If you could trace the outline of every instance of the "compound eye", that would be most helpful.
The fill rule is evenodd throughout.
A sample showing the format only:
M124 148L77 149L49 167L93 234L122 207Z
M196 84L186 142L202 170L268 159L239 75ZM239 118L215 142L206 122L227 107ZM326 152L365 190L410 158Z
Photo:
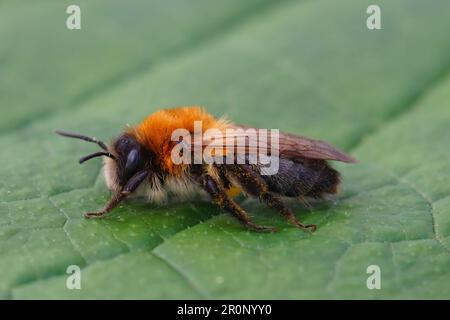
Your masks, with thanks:
M128 179L130 177L137 171L140 160L139 157L139 153L138 149L132 149L129 153L127 157L127 159L125 167L125 175Z

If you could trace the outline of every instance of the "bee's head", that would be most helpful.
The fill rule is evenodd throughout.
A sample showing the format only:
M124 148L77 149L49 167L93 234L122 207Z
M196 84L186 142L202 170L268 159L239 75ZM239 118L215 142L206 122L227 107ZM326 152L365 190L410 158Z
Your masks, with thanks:
M135 174L140 171L144 169L144 157L148 159L148 154L135 138L130 135L126 133L122 135L113 143L111 152L115 155L115 159L109 159L116 162L116 180L119 182L120 186L124 186L129 179Z
M105 178L109 189L116 191L120 191L126 184L131 177L138 172L143 170L145 165L145 158L147 161L151 158L147 151L140 145L134 137L126 133L123 134L110 145L108 145L94 138L74 133L57 130L56 133L63 136L80 139L86 141L98 144L103 150L103 151L93 153L81 158L78 162L82 163L93 158L101 156L105 156L104 162L105 166Z

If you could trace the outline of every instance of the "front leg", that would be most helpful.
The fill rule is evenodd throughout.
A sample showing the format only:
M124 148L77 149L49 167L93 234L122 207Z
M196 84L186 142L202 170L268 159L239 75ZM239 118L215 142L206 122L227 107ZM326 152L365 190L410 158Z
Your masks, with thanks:
M98 218L102 217L112 210L123 200L130 194L136 190L139 185L143 182L148 175L148 171L140 171L131 177L123 189L119 193L115 194L102 210L95 212L88 212L84 214L84 217L88 219L91 218Z
M259 232L275 232L278 230L274 227L257 225L252 222L250 216L233 200L228 196L219 181L215 180L210 174L201 175L200 182L203 188L212 198L213 202L237 218L243 225L252 230Z

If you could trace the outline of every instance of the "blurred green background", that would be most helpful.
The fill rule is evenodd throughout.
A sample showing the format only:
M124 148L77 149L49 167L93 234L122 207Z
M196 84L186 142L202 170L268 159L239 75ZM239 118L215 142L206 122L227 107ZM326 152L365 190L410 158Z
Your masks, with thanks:
M318 299L341 298L387 299L398 298L450 298L450 149L447 144L450 138L450 2L446 0L341 0L271 1L267 0L119 1L0 1L0 298L83 298L141 298L145 299L220 298ZM318 231L311 235L290 227L275 213L251 199L240 202L259 223L281 227L277 234L259 234L245 231L235 220L206 202L173 203L163 207L130 201L101 221L85 221L82 212L99 208L110 197L100 173L100 160L77 166L78 157L94 150L95 146L57 138L52 131L58 127L107 139L119 134L126 123L134 124L156 109L193 104L202 105L217 116L225 114L236 122L288 131L326 140L356 156L361 162L356 165L335 164L343 174L342 192L336 198L314 205L312 211L292 202L299 220L318 224ZM82 290L66 289L66 267L76 264L82 268ZM375 3L381 7L382 30L367 30L367 5ZM66 29L66 7L72 3L81 7L81 30ZM381 269L382 289L370 291L366 286L368 265L378 265Z

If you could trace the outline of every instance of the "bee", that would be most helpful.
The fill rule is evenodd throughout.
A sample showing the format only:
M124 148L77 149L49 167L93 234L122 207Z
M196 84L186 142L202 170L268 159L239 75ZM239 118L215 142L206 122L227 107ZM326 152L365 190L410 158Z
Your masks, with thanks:
M95 138L56 129L57 134L67 137L79 139L97 144L102 150L83 157L79 160L79 164L97 157L104 157L103 171L107 186L112 192L111 200L100 211L84 213L86 218L99 218L104 216L130 195L145 195L150 202L165 203L170 195L186 199L199 192L208 195L212 202L231 214L242 224L249 229L260 232L274 232L278 230L274 227L255 224L246 211L240 207L233 197L237 194L242 193L247 196L257 198L267 206L276 210L292 225L312 232L316 230L316 224L305 224L300 222L284 202L283 197L296 198L307 205L306 198L322 199L325 195L336 193L340 182L340 174L328 164L328 159L354 164L355 159L325 142L279 131L277 147L278 159L278 170L275 174L264 175L261 163L249 163L248 159L252 149L247 146L244 150L245 161L206 163L199 161L192 163L177 163L173 160L174 148L181 142L173 138L173 132L181 128L187 133L195 134L195 123L201 123L203 130L213 129L226 134L231 129L238 131L248 127L235 124L223 118L216 118L200 107L190 106L157 111L149 116L137 126L127 127L122 134L107 144ZM229 152L215 154L221 157ZM183 148L179 153L183 156Z

